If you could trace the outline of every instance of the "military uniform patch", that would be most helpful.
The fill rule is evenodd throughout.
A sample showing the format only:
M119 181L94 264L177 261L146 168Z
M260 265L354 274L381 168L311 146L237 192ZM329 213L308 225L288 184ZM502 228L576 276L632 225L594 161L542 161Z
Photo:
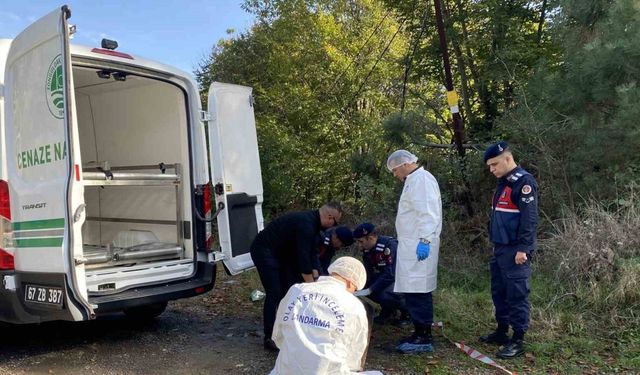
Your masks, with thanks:
M524 185L521 190L522 194L530 194L532 191L532 187L529 185Z
M385 248L384 251L384 255L390 255L391 251L389 248Z
M534 201L534 197L532 196L530 197L526 197L528 198L523 197L520 199L524 202L528 204L529 203L533 201Z

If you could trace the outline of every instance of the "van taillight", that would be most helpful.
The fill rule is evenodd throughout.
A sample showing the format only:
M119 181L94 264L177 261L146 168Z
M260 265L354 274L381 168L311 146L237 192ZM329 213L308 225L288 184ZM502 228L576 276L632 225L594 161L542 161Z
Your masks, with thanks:
M0 269L5 270L14 270L14 257L12 253L8 251L8 248L13 247L13 232L11 220L10 200L8 183L4 180L0 180L0 235L2 236L0 246Z
M11 219L10 204L9 189L8 184L5 180L0 180L0 216L4 217L10 221Z
M204 212L203 213L205 218L209 219L211 216L211 184L207 183L204 187L203 192L203 197L204 201L203 208ZM206 230L205 231L205 248L211 251L213 243L212 228L212 223L205 223Z
M0 249L0 270L14 270L14 256L6 251L2 249Z

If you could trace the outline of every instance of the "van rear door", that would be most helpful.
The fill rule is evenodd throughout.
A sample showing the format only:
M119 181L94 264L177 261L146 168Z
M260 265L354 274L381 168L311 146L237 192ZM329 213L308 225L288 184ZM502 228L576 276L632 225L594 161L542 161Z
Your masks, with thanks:
M75 115L75 103L69 47L69 30L67 22L71 11L65 5L32 24L13 40L8 54L5 73L6 124L7 168L14 247L16 290L27 312L44 320L84 320L92 317L93 312L87 301L82 251L81 228L85 218L83 187L80 183L80 156Z
M230 274L236 274L253 266L249 251L251 243L258 232L263 229L262 203L263 199L263 190L255 124L253 106L252 88L215 82L210 87L208 97L208 110L211 117L208 128L210 161L215 194L216 205L225 204L217 219L220 244L224 257L224 263Z

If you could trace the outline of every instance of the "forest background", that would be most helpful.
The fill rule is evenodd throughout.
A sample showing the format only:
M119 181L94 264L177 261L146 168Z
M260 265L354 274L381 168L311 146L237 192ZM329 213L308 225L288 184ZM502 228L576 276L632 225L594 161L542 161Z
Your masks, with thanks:
M253 86L264 189L264 211L267 220L285 211L317 207L329 200L341 201L347 210L346 224L373 221L382 233L394 235L393 223L401 186L384 168L387 155L399 147L412 151L440 182L445 216L435 317L446 321L452 339L474 342L478 335L494 328L487 262L492 251L485 230L495 181L482 161L482 151L490 142L506 139L513 147L517 162L537 177L540 187L539 249L534 260L535 269L532 284L532 319L527 357L509 365L521 371L537 373L576 373L631 372L640 368L640 202L637 198L640 167L640 1L631 0L441 0L453 77L464 127L464 157L455 148L433 0L246 0L243 8L257 17L251 29L218 42L194 74L203 89L215 80ZM445 361L432 366L430 371L455 372ZM413 360L404 365L409 369L429 368L425 361Z

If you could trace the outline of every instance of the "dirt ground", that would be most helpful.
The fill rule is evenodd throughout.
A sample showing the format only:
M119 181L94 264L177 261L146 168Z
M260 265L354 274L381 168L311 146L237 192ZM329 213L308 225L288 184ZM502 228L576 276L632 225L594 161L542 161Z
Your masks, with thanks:
M149 322L138 322L127 319L122 313L87 322L55 322L27 326L0 325L0 374L267 374L273 366L276 356L263 350L262 345L260 313L262 302L252 302L249 297L250 290L260 284L251 275L228 277L219 270L217 283L213 292L194 298L171 302L167 310L159 317ZM402 356L393 352L394 341L411 330L388 326L381 327L375 326L366 369L378 369L387 374L429 374L433 373L472 374L492 374L497 372L477 366L452 347L445 339L436 333L436 354L419 358L415 356Z

